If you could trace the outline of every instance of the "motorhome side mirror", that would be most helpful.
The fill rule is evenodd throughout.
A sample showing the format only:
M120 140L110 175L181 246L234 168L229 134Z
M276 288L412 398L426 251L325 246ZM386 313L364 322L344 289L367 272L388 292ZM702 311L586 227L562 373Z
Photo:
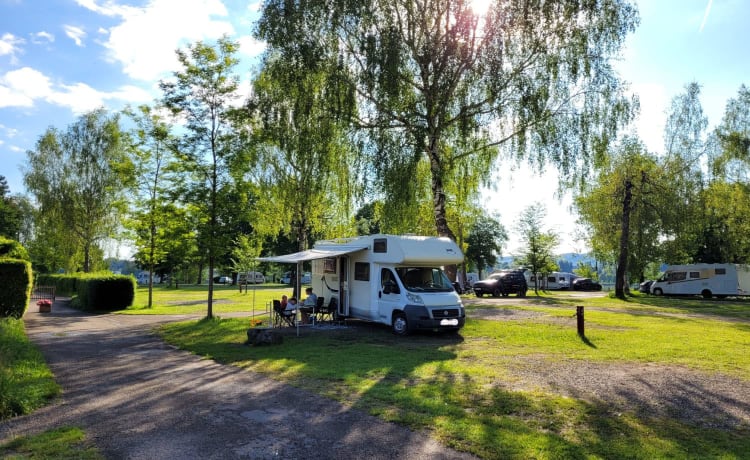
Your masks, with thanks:
M383 289L383 293L388 294L398 294L400 293L399 289L397 285L394 281L390 280L384 283Z

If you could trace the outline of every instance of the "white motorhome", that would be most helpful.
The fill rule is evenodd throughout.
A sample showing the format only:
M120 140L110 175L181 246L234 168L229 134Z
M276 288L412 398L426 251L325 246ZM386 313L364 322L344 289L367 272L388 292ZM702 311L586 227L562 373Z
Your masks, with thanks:
M348 317L372 321L389 325L395 334L402 335L419 329L457 331L465 324L465 312L460 297L443 271L443 266L462 263L464 256L458 246L448 238L407 235L403 236L379 234L352 238L320 241L310 250L279 257L268 257L260 260L276 262L299 263L308 260L312 261L312 288L318 297L323 297L325 306L334 298L336 305L335 315L340 318Z
M653 282L650 288L650 292L655 295L700 295L707 299L713 296L720 298L731 296L743 296L750 295L750 266L733 264L691 264L687 265L672 265L667 267L664 273L660 278Z

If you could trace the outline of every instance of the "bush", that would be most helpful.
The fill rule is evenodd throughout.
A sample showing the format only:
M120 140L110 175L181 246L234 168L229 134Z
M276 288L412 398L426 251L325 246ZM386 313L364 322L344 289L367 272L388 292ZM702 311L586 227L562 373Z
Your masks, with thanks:
M107 274L91 274L87 275L79 275L76 290L77 295L72 305L83 310L115 310L124 309L132 305L134 300L136 287L134 278L130 276Z
M5 258L18 259L26 261L30 261L30 258L28 252L19 242L0 236L0 258Z
M30 299L32 284L32 274L31 263L27 260L5 258L0 260L0 277L3 281L3 287L0 291L0 317L20 318L24 315Z
M76 294L79 281L83 275L79 273L74 274L41 274L36 276L36 286L54 286L55 288L56 295L67 296L72 296Z

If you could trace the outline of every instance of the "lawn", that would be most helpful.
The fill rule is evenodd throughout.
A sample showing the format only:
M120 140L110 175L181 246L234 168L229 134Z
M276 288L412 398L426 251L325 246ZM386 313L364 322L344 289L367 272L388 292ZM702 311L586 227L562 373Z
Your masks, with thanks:
M148 308L148 287L138 287L132 307L118 312L122 314L141 314L164 315L180 314L195 315L205 315L207 311L207 285L184 285L177 289L164 286L154 286L152 308ZM265 315L267 306L272 299L278 299L284 294L292 296L292 287L284 285L267 283L262 285L250 285L247 291L240 292L238 286L224 285L214 285L213 306L213 314L219 316L225 313L248 312L260 316Z
M750 458L750 426L732 430L712 429L667 418L638 416L634 410L613 416L606 404L594 403L532 388L518 388L511 368L525 359L595 363L646 363L683 367L750 381L750 327L747 302L658 299L637 296L626 302L611 298L583 299L559 292L520 302L499 298L493 306L470 305L467 309L512 308L536 313L519 321L496 321L470 318L459 336L420 334L404 338L394 337L386 327L358 327L300 337L288 336L282 345L271 347L237 347L245 340L247 321L242 319L205 320L166 325L160 332L167 341L217 361L251 370L350 404L382 418L415 428L430 430L443 444L487 458ZM575 335L574 305L586 305L586 341Z
M0 420L29 413L36 409L45 405L53 398L59 394L60 390L39 349L29 341L25 334L23 321L10 318L0 318Z

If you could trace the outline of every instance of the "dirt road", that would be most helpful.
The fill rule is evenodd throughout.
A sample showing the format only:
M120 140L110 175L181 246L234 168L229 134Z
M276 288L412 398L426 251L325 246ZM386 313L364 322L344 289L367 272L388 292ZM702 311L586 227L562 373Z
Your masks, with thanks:
M168 346L149 331L157 322L181 319L186 317L110 315L89 315L61 306L58 302L50 314L27 313L25 320L28 337L40 347L63 390L63 395L58 401L29 415L0 423L0 443L18 435L31 434L57 427L80 426L108 459L222 459L241 458L264 459L466 459L475 458L446 448L427 436L381 420L338 403L237 368L220 365Z

